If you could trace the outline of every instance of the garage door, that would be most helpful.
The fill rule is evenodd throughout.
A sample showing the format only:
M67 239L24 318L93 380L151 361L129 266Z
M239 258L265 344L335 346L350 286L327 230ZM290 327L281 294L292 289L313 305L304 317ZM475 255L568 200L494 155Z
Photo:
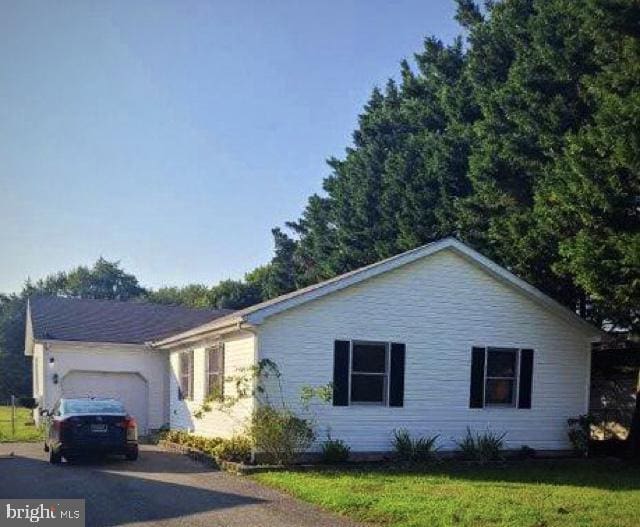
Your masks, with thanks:
M64 376L62 383L62 395L66 398L94 396L104 398L114 398L119 400L123 403L129 414L136 418L140 435L146 433L148 418L148 390L146 381L137 373L100 372L78 371L71 371Z

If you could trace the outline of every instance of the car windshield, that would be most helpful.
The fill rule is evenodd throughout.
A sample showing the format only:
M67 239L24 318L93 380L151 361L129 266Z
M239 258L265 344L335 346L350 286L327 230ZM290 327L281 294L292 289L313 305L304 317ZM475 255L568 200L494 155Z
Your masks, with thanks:
M122 403L112 400L68 400L64 402L64 413L83 414L110 413L125 413Z

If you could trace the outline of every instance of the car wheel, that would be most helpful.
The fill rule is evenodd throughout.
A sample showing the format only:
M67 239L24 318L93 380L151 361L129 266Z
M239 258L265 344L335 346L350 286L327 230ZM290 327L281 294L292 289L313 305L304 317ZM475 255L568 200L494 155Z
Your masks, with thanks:
M129 452L128 451L125 455L126 459L130 461L134 461L138 459L138 451L136 448L136 450Z
M49 462L52 464L60 464L62 460L62 456L60 452L56 449L50 448L49 451Z

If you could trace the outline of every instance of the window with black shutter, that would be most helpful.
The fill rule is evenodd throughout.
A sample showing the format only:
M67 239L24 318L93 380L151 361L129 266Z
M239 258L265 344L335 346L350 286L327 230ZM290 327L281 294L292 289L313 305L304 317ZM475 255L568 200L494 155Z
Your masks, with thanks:
M492 407L519 408L531 408L533 371L533 349L526 349L495 347L474 347L472 351L470 397L470 408Z
M405 344L355 340L353 341L334 341L334 363L333 402L334 406L361 405L376 405L400 407L404 405L404 380Z

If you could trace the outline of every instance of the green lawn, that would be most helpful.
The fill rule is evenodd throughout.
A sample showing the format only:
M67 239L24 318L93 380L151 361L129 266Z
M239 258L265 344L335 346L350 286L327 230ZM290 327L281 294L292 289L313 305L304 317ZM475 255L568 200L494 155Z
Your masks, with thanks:
M32 411L27 409L21 408L16 408L15 435L12 435L11 416L11 406L0 406L0 442L15 441L38 441L42 439L42 430L34 425L28 425L27 423L32 422Z
M424 526L516 526L537 527L568 526L611 527L637 527L640 523L640 467L620 462L600 460L536 460L527 462L516 462L503 466L483 467L465 466L451 462L420 470L406 470L386 468L299 471L262 473L252 477L263 483L286 491L302 499L360 521L405 527Z

